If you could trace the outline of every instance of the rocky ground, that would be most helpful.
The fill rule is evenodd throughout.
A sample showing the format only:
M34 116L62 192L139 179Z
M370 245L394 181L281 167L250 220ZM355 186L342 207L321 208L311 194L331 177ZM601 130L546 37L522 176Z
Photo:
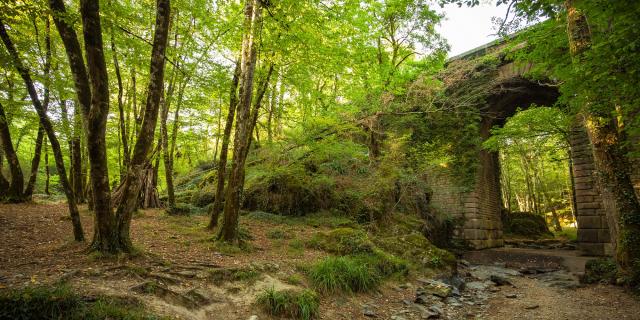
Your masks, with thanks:
M640 319L640 300L618 287L603 284L593 285L582 285L578 279L584 270L584 262L590 258L579 256L579 252L572 250L550 250L548 246L541 246L540 249L504 248L470 252L465 255L468 260L459 260L458 276L436 279L420 279L416 284L406 284L405 287L415 285L416 296L413 301L404 301L407 307L399 311L390 318L395 320L424 319L555 319Z
M210 245L211 235L205 231L206 217L166 217L160 211L146 210L133 220L133 237L143 253L136 257L124 259L106 259L85 253L85 245L73 243L64 204L0 205L0 289L50 283L64 279L85 295L100 294L129 297L141 301L155 313L181 319L274 319L254 304L256 296L266 289L300 288L307 286L298 269L300 265L326 256L325 252L301 247L300 243L315 232L332 228L332 222L323 221L304 225L247 220L241 223L252 236L249 251L235 251ZM357 294L325 294L321 299L319 319L388 319L401 320L430 319L640 319L640 302L619 288L607 285L582 286L578 279L587 258L579 256L575 250L562 250L545 248L518 247L469 252L458 263L457 274L414 274L406 278L389 280L372 292ZM87 234L91 234L91 215L83 209L82 218ZM273 239L268 235L275 229L280 229L289 236L284 239Z

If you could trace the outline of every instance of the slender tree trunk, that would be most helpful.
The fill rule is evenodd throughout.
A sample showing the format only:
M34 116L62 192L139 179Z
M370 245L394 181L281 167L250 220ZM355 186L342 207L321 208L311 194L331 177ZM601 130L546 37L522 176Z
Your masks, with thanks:
M163 90L165 51L167 45L170 14L170 0L157 0L156 23L154 35L150 68L150 78L143 122L134 149L128 171L122 186L123 198L118 205L116 213L117 219L117 232L119 244L123 250L130 252L133 248L130 236L130 224L133 212L136 210L137 202L141 187L141 179L140 175L145 164L148 160L148 154L153 145L153 138L159 111L159 105Z
M254 75L257 53L257 39L261 15L261 2L257 0L246 0L244 30L242 53L240 97L237 109L237 115L234 145L233 162L225 197L223 224L218 237L224 241L233 242L238 242L238 218L242 185L244 178L244 166L249 142L251 135L251 116L250 111L253 94Z
M13 63L23 79L33 105L38 115L40 122L46 133L53 152L57 171L58 171L60 183L66 196L74 231L74 237L76 241L84 241L84 236L77 207L75 202L75 198L69 182L67 178L64 160L60 145L54 131L53 126L45 110L38 97L35 87L28 71L24 66L21 61L14 45L6 32L3 21L0 21L0 35L13 61Z
M161 101L162 108L161 113L160 136L163 155L163 162L165 170L165 180L167 187L167 192L168 196L167 203L169 210L175 208L175 195L173 181L173 165L169 147L169 140L167 124L168 115L175 84L175 75L177 71L176 69L172 74L168 89L165 96ZM177 33L176 35L176 43L177 41Z
M128 138L127 131L125 125L124 105L123 100L123 86L121 74L118 60L118 56L115 44L113 33L113 29L112 27L111 40L111 47L115 71L118 87L118 92L117 96L119 117L119 129L123 152L121 171L120 175L122 180L127 170L129 162L129 157Z
M25 199L31 199L35 187L41 155L42 144L44 136L44 130L40 124L35 142L34 155L31 164L31 171L28 183L24 193ZM46 30L45 35L45 59L44 68L45 82L44 89L43 106L46 112L50 101L50 78L51 56L51 49L50 26L49 16L47 14L45 21Z
M3 107L0 103L0 143L6 156L9 166L11 178L7 195L7 200L11 202L20 202L24 200L23 194L24 178L20 164L12 142L7 120ZM4 24L0 20L0 30L4 33Z
M45 137L43 144L44 142L44 152L45 172L45 185L44 192L46 195L50 195L50 170L49 163L48 144L47 140Z
M4 160L2 148L1 146L2 142L0 140L0 199L4 199L6 197L10 187L10 183L9 182L4 176L2 172L3 172L3 162Z
M222 212L223 204L224 187L226 175L226 169L229 143L235 115L235 111L238 103L237 92L241 68L240 65L240 60L237 60L230 88L230 100L229 107L223 135L219 161L218 162L217 172L216 191L213 204L209 212L210 220L208 227L210 229L214 229L218 223L220 213Z
M217 126L216 141L213 160L214 162L218 159L218 155L222 133L222 105L223 105L221 92L219 98L219 104L218 102L219 108Z

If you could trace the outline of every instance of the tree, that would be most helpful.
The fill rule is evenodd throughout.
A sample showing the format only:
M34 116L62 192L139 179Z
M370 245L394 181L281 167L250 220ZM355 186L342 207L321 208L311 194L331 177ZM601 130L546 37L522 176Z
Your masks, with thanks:
M84 241L84 236L80 220L79 213L75 200L75 196L67 177L63 156L59 142L55 134L53 126L48 116L44 107L41 103L37 94L35 87L28 70L22 63L18 54L7 32L3 21L0 19L0 36L4 44L12 58L15 68L17 69L24 81L32 103L38 115L42 127L45 131L53 152L56 166L64 192L66 196L74 232L74 237L76 241Z
M91 246L93 250L104 252L118 252L119 248L116 238L115 229L115 218L112 211L105 143L106 124L109 108L108 78L105 61L99 10L99 3L95 1L82 0L80 3L87 65L85 66L81 49L76 32L66 19L67 13L62 0L50 0L49 5L53 13L54 22L62 39L74 80L74 87L84 122L87 140L87 146L90 166L91 202L95 215L95 222L94 235Z
M156 23L151 58L148 92L142 125L135 144L130 164L126 175L119 190L122 194L122 199L118 205L116 212L117 220L117 234L120 248L129 253L133 248L130 236L130 224L133 212L137 209L139 195L142 183L142 176L143 168L148 160L148 154L152 148L155 129L158 117L160 101L163 91L165 52L167 44L170 15L170 0L157 0Z
M18 158L13 145L4 109L0 103L0 141L4 154L7 159L9 165L11 176L10 184L3 182L3 183L7 189L5 194L0 193L0 195L5 197L9 202L20 202L23 198L23 189L24 179ZM0 31L4 30L4 24L2 24ZM6 181L3 176L3 181Z
M262 4L260 0L246 0L244 11L244 32L242 45L240 87L239 100L237 109L234 143L233 161L225 196L223 223L218 238L228 242L238 242L238 221L240 205L240 196L242 192L246 157L252 132L251 104L253 97L253 85L257 54L257 44L262 15Z
M217 226L220 214L222 209L226 171L229 143L235 115L236 107L238 103L237 92L240 74L240 62L239 59L236 63L232 81L230 85L229 100L229 107L223 135L219 160L217 166L216 185L214 201L209 213L210 217L210 221L207 227L211 230Z

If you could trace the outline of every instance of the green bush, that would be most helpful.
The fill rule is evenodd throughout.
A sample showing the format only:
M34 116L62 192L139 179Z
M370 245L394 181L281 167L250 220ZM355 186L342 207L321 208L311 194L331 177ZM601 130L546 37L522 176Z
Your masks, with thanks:
M549 230L544 217L539 215L527 212L515 212L511 213L503 213L502 218L505 233L530 237L539 237L549 235L553 235Z
M170 215L187 215L191 214L192 210L192 206L190 204L184 203L180 203L180 202L175 204L175 206L166 208L165 212Z
M331 253L345 255L363 253L372 253L374 248L373 244L369 239L365 231L349 228L338 228L326 233L318 232L308 241L307 245L313 248L321 249Z
M249 184L244 194L243 208L250 210L261 210L287 216L299 216L331 208L336 201L334 193L334 185L330 178L323 176L311 176L298 168L289 168L292 170L278 170L274 171L270 174L262 176Z
M197 190L192 193L191 200L191 204L198 207L204 207L208 205L213 203L215 198L215 192L211 186L207 186Z
M376 245L387 252L403 258L409 261L413 264L420 267L437 269L456 266L456 258L448 251L437 247L430 243L428 239L423 235L419 233L409 233L411 234L399 235L393 234L382 237L375 238Z
M616 282L617 272L618 271L617 266L614 260L610 258L601 258L587 261L585 265L585 272L583 277L582 282L591 284L600 282L612 284Z
M65 285L56 285L48 287L43 286L37 287L27 287L22 289L0 292L0 319L50 319L93 320L116 319L130 320L159 319L159 317L146 313L140 304L134 301L107 297L99 297L95 302L87 302L71 288Z
M262 307L266 312L273 316L307 320L317 317L319 308L319 299L316 293L307 289L299 292L288 290L277 291L273 288L266 290L258 297L256 303Z
M381 278L369 264L364 260L351 257L328 257L323 260L311 266L308 272L309 279L316 289L324 293L337 292L341 291L348 292L365 292L375 288L379 285Z

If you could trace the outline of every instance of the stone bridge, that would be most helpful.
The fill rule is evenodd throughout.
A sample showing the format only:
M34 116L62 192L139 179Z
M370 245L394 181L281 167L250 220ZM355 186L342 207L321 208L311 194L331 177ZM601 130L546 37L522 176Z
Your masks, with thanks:
M479 165L475 177L475 184L471 190L462 189L454 184L446 167L432 174L429 183L432 188L431 203L434 208L450 214L462 223L454 232L456 238L462 240L472 247L478 249L503 246L504 241L501 217L502 205L500 181L500 166L498 153L485 150L478 150ZM575 215L577 219L579 248L587 255L611 255L611 248L609 230L603 204L595 177L592 147L583 126L579 123L570 131L570 154L574 181ZM501 56L497 69L493 74L491 94L484 99L485 105L479 107L481 111L480 130L479 134L484 140L490 136L490 129L496 125L503 125L508 117L513 116L518 108L526 108L533 104L550 106L555 103L559 95L557 88L529 80L523 76L533 66L515 63ZM504 50L504 42L497 41L475 49L450 59L449 65L458 61L466 61L491 54L500 57L499 51Z

